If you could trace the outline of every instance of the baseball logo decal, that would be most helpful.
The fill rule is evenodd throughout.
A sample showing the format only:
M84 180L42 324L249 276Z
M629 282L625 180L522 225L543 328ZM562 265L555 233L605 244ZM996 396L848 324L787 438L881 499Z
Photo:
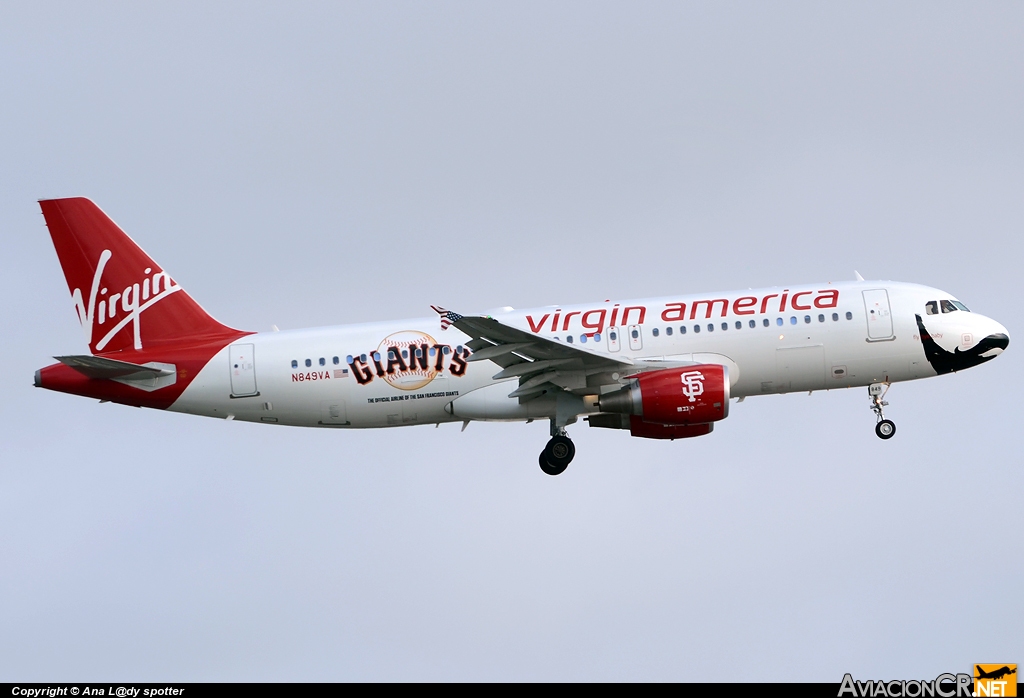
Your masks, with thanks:
M434 355L438 351L436 341L430 336L422 332L406 330L389 335L379 345L377 351L381 357L381 363L386 367L383 379L393 387L403 390L416 390L430 383L438 374Z
M682 390L683 395L689 398L689 402L695 402L697 397L704 393L704 375L698 370L684 372L680 376L683 387Z

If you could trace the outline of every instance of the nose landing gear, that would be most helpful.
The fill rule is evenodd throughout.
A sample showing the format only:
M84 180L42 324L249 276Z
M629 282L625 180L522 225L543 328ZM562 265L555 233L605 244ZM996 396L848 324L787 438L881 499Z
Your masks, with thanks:
M875 431L877 436L883 440L891 438L895 434L896 428L894 422L887 419L883 419L876 424Z
M889 384L875 383L868 387L869 396L871 399L871 409L875 412L877 420L875 432L878 437L884 440L892 438L896 432L896 427L894 423L884 417L883 408L889 405L883 399L889 387Z
M564 472L575 456L575 446L562 428L549 441L539 457L539 465L544 473L550 475L558 475Z

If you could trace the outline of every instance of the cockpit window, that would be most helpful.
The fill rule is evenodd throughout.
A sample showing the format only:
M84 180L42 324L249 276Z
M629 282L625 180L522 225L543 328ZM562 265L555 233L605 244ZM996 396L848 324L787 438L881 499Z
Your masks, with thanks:
M929 301L925 304L926 308L926 313L929 315L935 315L939 314L938 306L938 302L933 300L934 301Z
M966 306L958 301L948 300L941 300L941 308L943 313L948 313L960 310L967 312L970 312Z
M960 310L966 312L970 312L968 308L962 303L958 301L952 299L951 303Z

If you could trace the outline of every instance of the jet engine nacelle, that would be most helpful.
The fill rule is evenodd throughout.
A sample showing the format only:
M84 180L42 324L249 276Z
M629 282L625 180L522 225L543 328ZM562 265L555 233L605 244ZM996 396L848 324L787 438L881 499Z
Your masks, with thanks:
M634 415L649 424L681 426L711 423L728 417L730 385L727 367L715 364L700 364L679 368L658 370L639 374L630 385L618 391L601 396L598 403L600 411Z

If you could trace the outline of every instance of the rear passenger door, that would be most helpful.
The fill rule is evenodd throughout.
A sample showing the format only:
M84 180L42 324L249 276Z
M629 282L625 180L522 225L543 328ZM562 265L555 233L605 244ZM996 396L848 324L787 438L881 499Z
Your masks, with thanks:
M258 395L255 372L254 357L254 344L236 344L231 346L229 350L231 393L231 397L244 397Z

